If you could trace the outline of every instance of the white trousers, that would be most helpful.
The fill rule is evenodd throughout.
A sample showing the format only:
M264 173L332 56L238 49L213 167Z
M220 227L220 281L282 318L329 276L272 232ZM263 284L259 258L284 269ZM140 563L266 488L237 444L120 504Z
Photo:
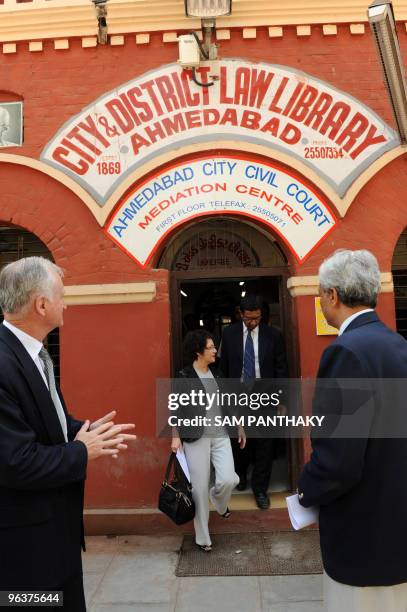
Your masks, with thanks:
M335 581L324 572L323 581L325 612L407 612L407 583L391 586L369 587L357 587L343 584Z
M234 487L239 483L239 478L235 472L233 456L229 437L216 438L204 437L190 443L184 442L184 450L190 474L192 487L192 493L195 504L195 516L194 523L196 543L200 545L211 545L211 541L208 527L209 515L209 496L215 508L220 515L225 513ZM215 484L209 491L210 470L211 462L215 470Z

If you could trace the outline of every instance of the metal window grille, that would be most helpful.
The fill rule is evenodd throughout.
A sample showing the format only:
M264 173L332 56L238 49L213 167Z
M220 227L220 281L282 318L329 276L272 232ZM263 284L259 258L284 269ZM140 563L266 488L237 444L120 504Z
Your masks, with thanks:
M0 268L12 262L24 257L33 256L41 256L53 261L52 255L42 241L33 234L20 228L0 225ZM60 382L60 359L59 330L55 328L47 337L44 343L47 347L54 364L56 381ZM0 322L2 322L4 317L0 309Z
M405 228L398 241L394 252L393 259L392 268L394 288L396 320L397 330L403 337L407 339L407 228Z

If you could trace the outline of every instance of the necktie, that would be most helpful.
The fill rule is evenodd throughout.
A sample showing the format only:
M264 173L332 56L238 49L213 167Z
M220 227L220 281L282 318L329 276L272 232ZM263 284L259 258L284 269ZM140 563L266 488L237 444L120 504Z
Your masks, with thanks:
M247 336L245 344L244 356L243 365L243 379L246 380L252 379L256 377L255 370L255 357L253 339L251 334L251 330L248 330Z
M61 402L57 393L55 382L54 369L53 363L51 358L47 350L43 347L39 352L39 356L44 365L44 371L48 384L49 391L55 407L61 426L64 436L66 442L67 440L67 425L66 418Z

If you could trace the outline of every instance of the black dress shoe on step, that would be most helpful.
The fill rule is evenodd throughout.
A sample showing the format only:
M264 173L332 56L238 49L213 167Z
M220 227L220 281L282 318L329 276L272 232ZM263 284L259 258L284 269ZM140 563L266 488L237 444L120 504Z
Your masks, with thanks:
M236 488L238 491L242 491L246 490L247 486L247 480L245 477L241 477L240 480L239 484L236 487Z
M265 510L269 508L270 506L270 502L269 498L266 494L262 493L258 493L254 494L256 502L257 505L259 509Z

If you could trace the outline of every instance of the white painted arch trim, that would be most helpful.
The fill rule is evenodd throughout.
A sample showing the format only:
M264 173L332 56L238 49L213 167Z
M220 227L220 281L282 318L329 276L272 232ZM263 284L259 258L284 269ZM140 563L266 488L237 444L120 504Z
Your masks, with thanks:
M226 151L232 151L250 154L260 155L284 164L305 176L319 188L322 193L326 195L340 213L341 207L341 199L329 185L307 165L285 153L271 148L244 141L227 140L215 141L197 142L193 144L173 149L153 158L128 175L107 200L103 207L104 223L126 191L147 174L159 167L164 166L182 157L208 151L208 155L215 150L220 151L224 150L227 157Z
M60 171L34 158L14 154L0 153L0 163L15 164L32 168L45 174L67 187L86 205L100 226L104 226L108 218L126 191L147 174L153 171L159 166L164 166L181 157L201 152L217 150L224 150L249 153L261 155L282 163L305 176L328 198L335 207L339 217L344 217L356 196L370 179L389 163L407 153L407 147L399 146L384 154L367 168L355 181L348 190L343 198L339 197L327 183L315 172L300 161L283 152L252 143L229 140L213 141L179 147L156 157L138 168L124 179L124 180L108 199L102 208L100 207L91 195L75 181Z
M356 196L368 181L385 166L398 157L404 155L407 151L406 147L399 146L384 154L378 159L358 177L348 190L343 198L339 197L327 182L309 167L293 157L280 151L256 144L231 140L200 143L177 148L156 157L137 169L126 178L107 200L103 208L104 218L103 225L123 195L128 189L148 173L183 156L187 156L199 152L218 150L225 150L249 153L261 155L282 163L306 177L330 200L337 210L339 217L344 217Z

